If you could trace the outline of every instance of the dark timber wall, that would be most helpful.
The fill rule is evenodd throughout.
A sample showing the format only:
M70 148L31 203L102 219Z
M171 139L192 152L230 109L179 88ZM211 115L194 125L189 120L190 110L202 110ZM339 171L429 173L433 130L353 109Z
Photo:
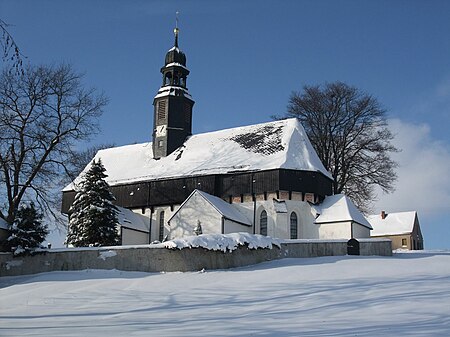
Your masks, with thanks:
M171 179L157 180L112 186L111 190L116 198L116 204L123 207L131 208L154 207L152 206L181 204L195 189L220 197L226 200L230 197L242 195L259 194L266 192L287 191L306 193L313 193L321 197L332 195L332 181L319 172L303 171L284 169L250 172L240 172L217 175L206 175ZM67 213L74 199L75 191L63 192L62 212Z

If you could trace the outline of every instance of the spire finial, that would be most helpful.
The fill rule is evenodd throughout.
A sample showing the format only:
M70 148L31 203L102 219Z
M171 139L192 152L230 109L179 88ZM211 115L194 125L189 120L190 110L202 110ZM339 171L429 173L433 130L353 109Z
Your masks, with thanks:
M177 11L176 14L176 25L174 29L175 39L175 47L178 47L178 36L179 32L178 23L178 19L179 11Z

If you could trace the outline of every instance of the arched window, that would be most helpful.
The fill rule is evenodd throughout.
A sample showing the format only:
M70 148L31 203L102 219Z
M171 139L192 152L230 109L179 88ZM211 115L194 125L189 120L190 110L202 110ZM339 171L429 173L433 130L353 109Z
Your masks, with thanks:
M298 237L298 232L297 228L298 224L297 216L295 212L292 212L290 216L290 238L293 239L297 239Z
M260 218L260 234L263 235L267 236L267 213L264 209L261 213Z
M162 242L164 238L164 220L165 212L163 211L161 211L159 217L159 241Z
M171 83L171 77L172 77L171 73L167 73L165 76L165 80L164 83L165 81L164 85L170 85Z

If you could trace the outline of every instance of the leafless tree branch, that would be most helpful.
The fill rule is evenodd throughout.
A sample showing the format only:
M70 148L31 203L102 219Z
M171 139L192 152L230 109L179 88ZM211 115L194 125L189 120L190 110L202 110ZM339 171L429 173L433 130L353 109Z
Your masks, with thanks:
M34 199L46 212L53 213L55 208L48 191L61 180L61 175L65 173L69 174L78 168L69 167L75 152L73 148L77 142L87 140L98 131L98 119L107 103L107 99L103 93L99 93L94 89L85 89L81 82L83 76L75 72L70 65L64 64L56 66L28 66L21 75L6 68L0 75L0 207L1 211L0 216L8 222L12 222L20 204L25 199Z
M387 127L385 111L374 97L344 83L337 82L319 86L305 86L301 92L293 92L290 98L286 114L280 118L295 117L299 119L324 166L334 177L333 193L346 193L362 211L368 211L374 199L374 186L380 186L383 191L388 193L393 191L396 178L395 169L397 165L390 157L390 153L398 151L391 143L393 136Z

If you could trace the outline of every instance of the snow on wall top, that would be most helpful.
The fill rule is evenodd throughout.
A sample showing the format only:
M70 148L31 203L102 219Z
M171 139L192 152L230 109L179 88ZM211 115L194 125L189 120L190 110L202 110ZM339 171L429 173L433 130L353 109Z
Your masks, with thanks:
M367 218L373 228L370 236L393 235L407 234L412 232L414 226L416 215L416 211L410 211L408 212L386 213L385 219L382 219L380 214L367 216Z
M110 185L152 180L209 174L223 174L238 171L249 171L281 168L311 171L318 171L331 179L331 175L324 167L313 148L303 128L296 118L234 128L194 135L188 138L183 145L168 156L157 160L153 159L152 143L147 143L124 146L101 150L96 154L95 159L101 158L102 162L106 169L107 181ZM75 181L79 182L80 178L89 168L90 163ZM63 189L66 191L74 189L72 184Z
M270 237L257 234L241 233L231 233L229 234L206 234L181 238L162 243L163 246L170 249L179 249L195 247L201 247L210 250L228 252L235 250L239 246L247 244L250 249L267 248L272 249L274 245L281 248L279 240Z
M337 194L332 196L327 196L321 204L313 206L317 213L320 214L315 221L316 224L348 221L352 221L357 223L370 229L372 229L371 225L363 215L356 207L350 199L346 196L342 194Z
M140 231L149 232L149 219L142 215L135 213L128 209L119 206L115 206L120 210L117 214L118 220L121 226Z
M197 193L210 203L216 210L226 218L246 225L251 226L251 222L240 212L236 209L233 205L226 202L222 199L199 190L195 190L191 195Z

